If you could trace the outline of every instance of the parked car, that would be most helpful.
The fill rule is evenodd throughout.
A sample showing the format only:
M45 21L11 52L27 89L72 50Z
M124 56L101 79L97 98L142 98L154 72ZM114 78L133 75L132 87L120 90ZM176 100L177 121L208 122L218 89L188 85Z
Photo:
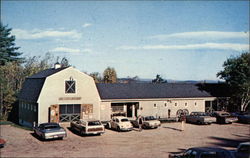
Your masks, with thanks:
M0 148L3 148L5 146L6 142L5 140L0 138Z
M237 148L236 152L233 154L235 154L235 158L249 158L250 156L250 142L243 142L245 143L240 143Z
M78 132L82 135L98 134L99 135L103 134L105 132L104 125L98 120L93 119L89 120L81 120L83 119L80 120L71 122L70 124L70 128L73 130L77 131Z
M216 122L216 118L214 117L209 116L209 115L204 112L191 112L189 116L188 114L186 117L186 122L190 123L201 124L211 124L212 122Z
M243 123L245 123L250 124L250 114L248 113L242 113L244 114L240 114L236 117L238 117L238 122Z
M43 139L51 139L58 138L62 139L66 137L67 135L66 130L63 128L57 123L43 123L38 126L34 127L34 133Z
M128 119L128 118L121 116L116 116L118 117L113 117L111 121L107 123L107 127L113 129L114 129L120 132L121 131L130 131L134 128L133 127L131 123Z
M235 116L230 115L230 113L222 111L214 111L212 114L212 116L216 117L216 122L220 124L227 124L231 123L239 121L237 120L239 119Z
M184 153L178 154L171 154L170 153L169 158L234 158L233 154L229 151L225 149L219 148L203 147L194 147L196 148L191 148L187 149Z
M153 116L144 116L146 117L142 117L143 122L142 123L142 128L157 128L161 126L161 122L158 120ZM138 128L139 126L138 121L138 117L136 120L132 120L131 122L133 126L134 127Z

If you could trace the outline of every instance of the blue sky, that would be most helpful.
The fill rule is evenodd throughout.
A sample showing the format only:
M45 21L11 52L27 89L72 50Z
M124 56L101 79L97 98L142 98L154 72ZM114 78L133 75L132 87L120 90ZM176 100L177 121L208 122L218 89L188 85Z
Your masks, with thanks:
M216 73L223 69L222 64L227 58L240 55L242 52L249 51L249 1L179 1L175 2L169 1L79 1L2 1L1 16L2 23L12 28L12 34L16 36L16 45L21 47L20 50L25 57L34 56L41 56L50 51L54 56L67 57L72 65L78 69L85 72L98 72L102 73L104 69L110 66L115 68L119 77L133 77L137 75L141 78L153 78L158 74L167 79L184 80L217 80Z

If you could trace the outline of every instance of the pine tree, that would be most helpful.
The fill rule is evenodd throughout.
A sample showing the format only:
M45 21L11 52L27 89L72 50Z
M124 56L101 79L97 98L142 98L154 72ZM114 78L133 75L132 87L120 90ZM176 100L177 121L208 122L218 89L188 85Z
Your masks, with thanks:
M8 62L16 61L21 62L23 59L19 57L22 53L16 51L20 48L18 47L16 47L14 41L15 43L15 36L11 35L11 28L7 28L7 26L3 26L2 22L1 24L0 22L0 65L4 65Z

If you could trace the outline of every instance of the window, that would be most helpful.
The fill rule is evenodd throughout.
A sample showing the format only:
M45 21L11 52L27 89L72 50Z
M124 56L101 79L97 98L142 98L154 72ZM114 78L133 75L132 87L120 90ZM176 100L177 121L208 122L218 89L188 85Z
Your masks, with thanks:
M33 105L31 103L31 107L30 108L32 112L33 109Z
M166 106L164 107L167 107L167 103L163 104Z
M69 80L71 81L65 81L65 93L75 93L75 81L73 80Z
M185 103L185 107L186 106L189 104Z
M34 107L34 112L36 112L36 104Z
M177 106L177 103L175 103L175 106Z
M59 110L60 114L79 114L80 112L80 104L64 104L60 105L60 106Z
M195 106L197 106L197 103L195 101Z
M154 104L154 107L156 107L156 104Z

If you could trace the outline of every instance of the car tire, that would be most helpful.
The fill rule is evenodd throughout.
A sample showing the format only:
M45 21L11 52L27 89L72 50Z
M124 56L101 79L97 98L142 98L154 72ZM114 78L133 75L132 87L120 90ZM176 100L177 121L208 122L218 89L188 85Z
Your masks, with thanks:
M107 129L111 129L111 124L109 123L107 123L106 126Z
M84 136L84 133L82 129L80 132L81 137L82 136Z
M117 131L120 132L121 131L119 126L117 126Z

